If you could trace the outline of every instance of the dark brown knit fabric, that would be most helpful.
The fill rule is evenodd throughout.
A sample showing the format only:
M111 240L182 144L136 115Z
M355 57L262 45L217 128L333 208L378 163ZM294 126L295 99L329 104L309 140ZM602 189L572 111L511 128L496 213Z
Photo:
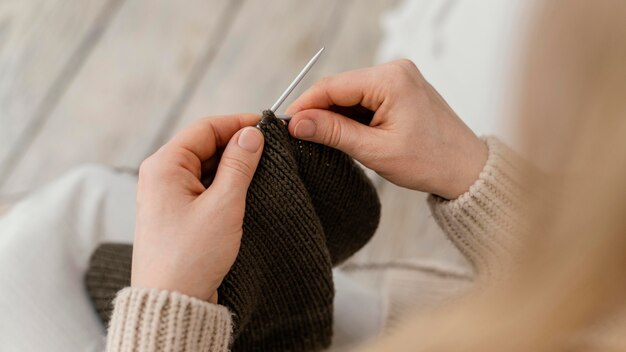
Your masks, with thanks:
M259 125L265 136L264 152L248 192L240 252L235 263L219 289L219 303L228 307L234 314L234 336L232 351L313 351L329 347L332 335L332 307L334 294L331 267L346 259L365 244L375 232L380 216L380 204L374 188L361 169L346 154L321 145L297 140L288 135L287 126L266 110ZM103 321L108 321L111 310L111 301L116 291L130 284L131 245L104 244L94 252L86 279L87 288Z
M112 301L119 290L130 285L132 252L132 246L127 244L108 243L99 246L91 257L89 267L85 277L85 283L96 310L102 321L107 323L110 320L113 309Z

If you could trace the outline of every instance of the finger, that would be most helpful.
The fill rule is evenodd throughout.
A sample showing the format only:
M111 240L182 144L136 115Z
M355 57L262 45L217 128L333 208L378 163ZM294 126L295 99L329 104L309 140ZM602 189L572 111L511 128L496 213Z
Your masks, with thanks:
M237 114L239 115L220 116L205 118L198 121L192 124L174 136L172 140L165 145L163 149L170 150L178 150L183 149L190 152L194 155L201 161L205 161L215 154L217 148L226 145L233 135L242 128L255 125L260 119L260 115L250 114Z
M311 110L305 110L295 114L292 118L288 126L290 134L297 138L326 145L333 148L341 150L359 161L364 162L373 155L375 154L374 150L380 133L378 129L361 124L344 116L328 110L313 109Z
M223 195L227 194L229 199L237 199L244 203L248 187L254 175L262 153L264 137L258 128L248 127L235 134L228 144L222 155L214 180L209 189L210 192L206 192L201 196L206 197L216 193Z
M367 68L342 73L322 79L316 83L293 102L286 111L286 114L291 115L304 110L313 109L328 109L331 105L348 106L361 105L369 110L376 111L384 101L383 91L380 88L381 84L380 79L377 79L378 71L373 68Z

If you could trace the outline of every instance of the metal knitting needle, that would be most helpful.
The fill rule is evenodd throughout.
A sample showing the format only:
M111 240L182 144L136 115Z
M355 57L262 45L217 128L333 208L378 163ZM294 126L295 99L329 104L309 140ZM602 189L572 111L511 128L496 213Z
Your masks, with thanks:
M323 46L308 62L283 93L273 105L270 109L274 114L276 111L289 95L301 81L304 77L318 60L325 48ZM290 118L290 116L282 115L277 116L277 117L284 120Z

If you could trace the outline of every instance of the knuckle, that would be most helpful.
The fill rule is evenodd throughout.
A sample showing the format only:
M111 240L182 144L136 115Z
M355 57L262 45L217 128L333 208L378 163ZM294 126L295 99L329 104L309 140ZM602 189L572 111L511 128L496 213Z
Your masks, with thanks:
M420 73L415 63L408 59L404 58L390 62L389 67L392 72L392 74L397 75L403 77L410 77L414 76Z
M169 157L172 161L174 163L178 166L182 167L188 170L194 170L200 167L200 160L191 152L185 149L181 149L179 150L175 150L170 153Z
M330 123L329 128L326 130L325 139L327 145L334 147L340 146L343 141L344 136L343 135L344 131L341 123L335 121Z
M253 167L244 161L243 160L231 157L223 157L220 163L220 166L225 167L233 173L240 176L247 178L251 178L253 174Z
M421 87L423 83L423 79L419 70L415 64L410 59L400 59L388 63L387 66L388 71L386 77L386 82L396 89L403 90L412 89L417 87Z
M404 58L397 60L397 64L406 69L413 70L417 70L417 67L415 63L411 60L407 58Z

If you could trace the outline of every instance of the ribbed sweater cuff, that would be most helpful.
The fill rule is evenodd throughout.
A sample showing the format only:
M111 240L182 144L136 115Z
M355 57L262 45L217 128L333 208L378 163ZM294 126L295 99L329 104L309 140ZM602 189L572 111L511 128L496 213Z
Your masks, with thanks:
M474 266L478 274L485 276L492 276L498 273L510 262L512 250L518 245L519 231L524 228L520 215L524 207L523 192L521 188L521 181L524 163L516 154L494 137L484 138L489 150L488 160L478 179L468 191L455 200L447 200L434 195L429 196L428 201L434 218L451 240L469 260Z
M213 304L178 293L159 290L127 287L118 293L114 302L114 308L109 328L107 340L107 351L228 351L231 332L231 315L226 307Z

